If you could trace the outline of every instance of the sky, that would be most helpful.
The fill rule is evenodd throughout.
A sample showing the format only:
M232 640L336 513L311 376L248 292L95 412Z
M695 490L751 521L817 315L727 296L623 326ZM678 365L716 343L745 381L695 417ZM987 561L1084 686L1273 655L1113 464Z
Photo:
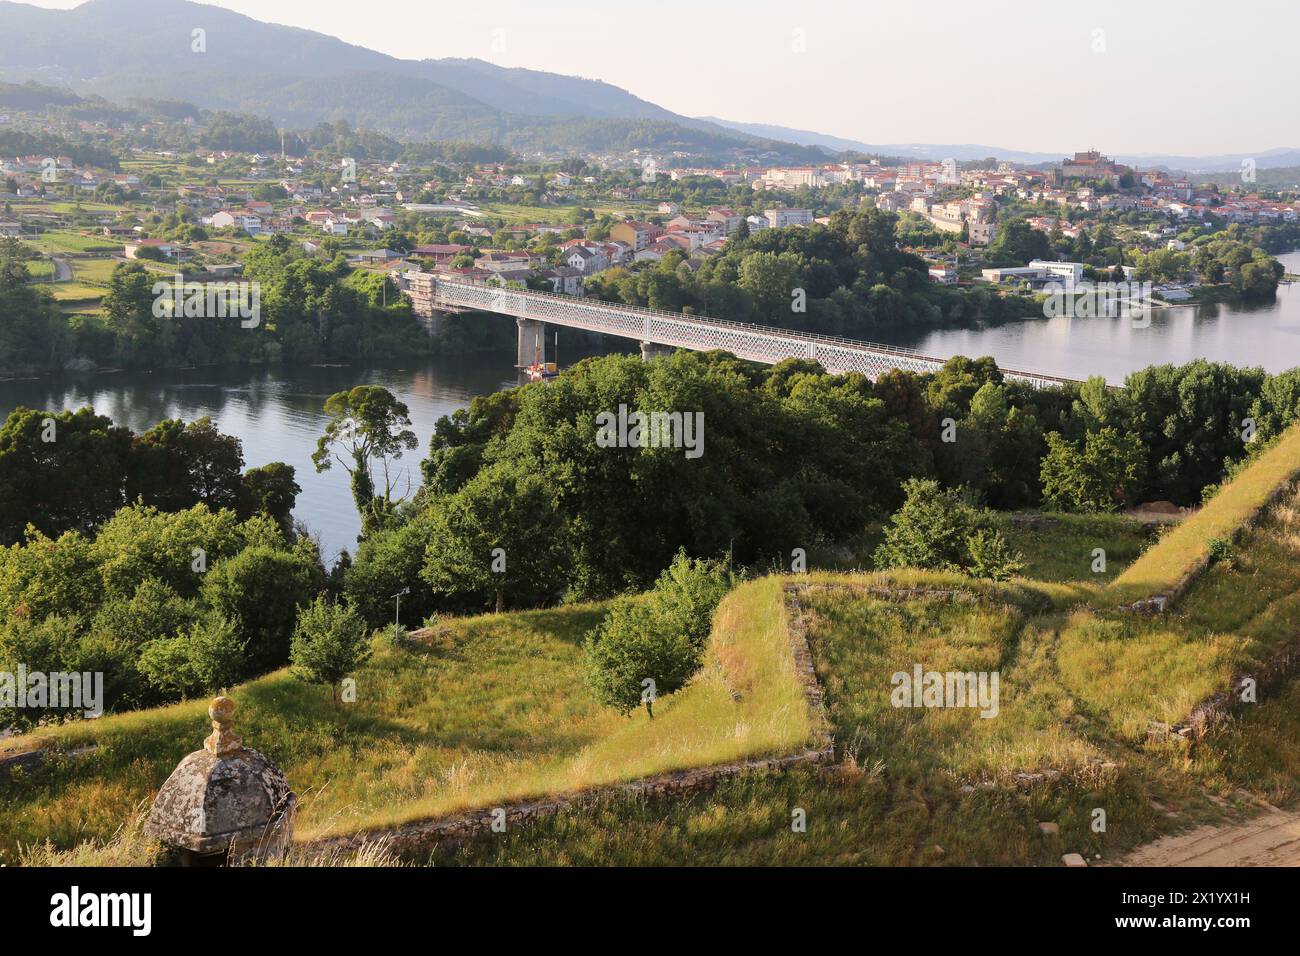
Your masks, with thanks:
M348 0L219 0L214 4L266 21L311 29L402 58L476 57L496 63L601 79L681 114L790 126L873 143L982 143L1013 149L1064 153L1094 147L1109 153L1244 154L1276 147L1300 147L1296 38L1300 36L1300 0L885 0L646 0L618 3L576 3L571 0L495 0L491 3L438 0L389 0L371 7ZM68 8L76 0L34 0L37 6Z

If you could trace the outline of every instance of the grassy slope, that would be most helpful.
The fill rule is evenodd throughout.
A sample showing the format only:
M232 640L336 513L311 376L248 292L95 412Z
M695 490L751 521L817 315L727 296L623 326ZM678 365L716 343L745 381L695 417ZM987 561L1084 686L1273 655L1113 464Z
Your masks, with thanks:
M1211 694L1226 689L1235 675L1245 673L1300 636L1300 491L1294 491L1272 506L1257 526L1244 533L1231 560L1213 565L1197 580L1171 613L1159 617L1087 610L1076 611L1062 632L1058 659L1062 680L1083 708L1105 722L1116 737L1135 743L1145 738L1150 721L1173 723L1185 720L1194 706Z
M1090 581L1052 584L1023 580L1012 586L975 585L973 589L1010 607L918 601L903 605L835 592L809 595L811 638L842 764L829 775L800 769L778 778L753 776L677 803L624 802L603 807L597 814L569 814L525 832L483 838L439 860L466 863L679 864L1056 864L1064 851L1109 860L1162 833L1224 815L1212 796L1244 811L1259 797L1278 804L1300 799L1300 682L1294 681L1233 718L1193 750L1142 746L1150 720L1182 720L1196 703L1225 687L1233 674L1300 635L1300 493L1274 505L1257 526L1243 535L1233 561L1215 565L1197 581L1172 616L1157 618L1070 609L1079 601L1095 601L1100 589ZM999 667L1002 683L1001 713L988 721L969 711L896 711L888 703L888 674L918 661L934 670ZM1075 550L1113 546L1104 522L1093 529L1063 523L1040 533L1034 552L1021 541L1031 571L1076 580ZM1060 769L1059 781L1025 791L962 791L962 785L1033 769ZM1262 499L1280 476L1267 456L1240 479ZM905 585L951 586L961 578L905 571L892 577ZM883 576L817 574L804 580L826 583L883 583ZM807 814L807 833L792 832L790 812L797 807ZM1060 837L1041 837L1036 822L1057 821ZM1093 811L1106 811L1106 832L1092 831Z
M794 750L809 740L810 728L779 614L768 613L773 585L757 583L730 596L718 613L722 628L709 665L688 688L659 702L653 722L641 711L625 719L598 705L579 677L580 638L604 615L604 604L462 619L444 625L438 638L422 649L396 648L381 640L375 659L359 674L356 704L332 705L327 692L278 672L236 689L237 729L247 744L274 757L304 801L296 829L300 838L392 823L548 793L574 790L691 766ZM50 764L9 782L0 777L0 862L13 861L16 846L50 839L56 848L103 841L144 807L183 755L197 748L207 732L204 700L66 725L42 735L65 750L96 743L95 753Z
M1157 546L1150 549L1113 582L1108 599L1114 603L1121 603L1157 594L1169 589L1209 554L1210 541L1231 536L1260 508L1279 485L1300 473L1300 424L1287 431L1253 463L1227 484L1200 510L1166 534Z
M1283 501L1242 541L1236 562L1213 566L1184 599L1177 618L1156 619L1074 610L1105 587L1090 569L1092 548L1105 547L1111 574L1138 548L1141 533L1119 519L1066 520L1036 531L1013 529L1033 578L1002 585L913 570L884 575L812 573L802 583L962 586L987 599L970 605L921 600L904 604L835 592L809 593L810 638L842 764L829 774L799 769L778 777L751 775L679 801L616 800L503 835L488 835L438 860L509 863L1053 864L1065 850L1112 858L1164 831L1221 813L1204 797L1204 786L1230 798L1242 786L1279 801L1296 797L1294 690L1260 704L1191 755L1138 747L1151 719L1175 719L1225 682L1234 667L1296 633L1300 500ZM276 755L307 800L302 832L350 828L361 822L390 822L492 799L584 785L748 753L786 750L809 731L784 647L780 587L791 578L770 577L740 587L718 611L710 666L691 688L662 702L653 725L644 718L574 717L573 657L553 671L553 655L576 654L574 626L564 648L545 650L512 630L508 640L493 639L505 626L563 642L559 621L589 608L471 619L452 625L446 647L427 652L438 663L463 649L458 681L438 677L436 702L420 662L376 663L414 674L412 685L381 671L391 703L362 728L363 704L341 719L315 693L278 674L243 702L259 714L246 721L248 741ZM38 795L17 806L16 829L34 836L53 830L63 846L88 832L103 840L203 733L200 705L186 705L185 724L159 736L167 714L126 715L94 724L98 736L118 722L122 732L90 760L94 774L51 770ZM999 717L984 721L973 711L898 711L889 706L890 675L917 662L927 669L998 669L1002 679ZM1018 770L1061 770L1058 782L1026 791L962 789ZM116 809L80 830L73 817L108 803ZM1089 825L1095 808L1106 810L1108 830L1098 835ZM464 736L442 750L428 739L451 730ZM1038 820L1057 821L1061 837L1040 837ZM808 832L790 830L795 807L807 813ZM1153 794L1180 814L1171 819L1148 803ZM314 694L314 710L284 696ZM438 703L458 713L437 721ZM547 690L550 673L569 683ZM512 763L528 740L535 748ZM85 727L61 730L73 740Z

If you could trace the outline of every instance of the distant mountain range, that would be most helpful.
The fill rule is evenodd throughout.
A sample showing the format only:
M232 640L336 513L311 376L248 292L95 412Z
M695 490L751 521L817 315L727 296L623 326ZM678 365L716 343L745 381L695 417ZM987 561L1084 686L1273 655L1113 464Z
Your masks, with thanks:
M53 10L0 1L0 80L37 82L121 101L162 96L212 109L254 114L294 128L341 120L409 139L441 139L499 143L517 149L623 150L638 147L716 153L743 150L759 155L768 152L790 161L814 161L826 155L818 148L775 142L678 115L605 82L524 69L507 69L476 59L402 60L311 31L264 23L222 8L176 0L92 0L70 10ZM195 44L194 29L203 29L202 44Z
M1059 162L1063 153L1027 152L977 144L874 144L788 127L680 115L605 82L526 69L508 69L475 59L403 60L309 30L264 23L223 8L177 0L91 0L70 10L51 10L5 1L0 3L0 81L35 81L117 101L159 97L190 102L208 109L253 114L297 129L339 119L407 140L460 140L503 145L519 151L621 152L634 148L789 162L816 162L843 151L922 159L974 160L991 156L1022 164ZM1290 148L1221 156L1116 156L1121 162L1200 172L1228 172L1240 169L1243 158L1254 158L1259 169L1300 165L1300 150ZM195 28L203 30L201 45L193 38Z

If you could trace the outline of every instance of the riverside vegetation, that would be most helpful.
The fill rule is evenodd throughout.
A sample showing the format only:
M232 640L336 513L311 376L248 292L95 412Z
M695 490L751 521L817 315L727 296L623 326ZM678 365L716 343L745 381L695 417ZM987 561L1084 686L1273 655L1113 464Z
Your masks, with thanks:
M1002 381L992 363L955 360L935 376L829 376L803 362L762 369L727 356L682 354L650 364L614 356L584 362L554 382L490 396L437 425L419 495L383 508L354 559L325 570L308 539L261 507L250 518L199 501L172 513L138 502L96 517L46 508L46 526L3 550L3 658L50 670L105 669L120 692L101 721L43 725L13 745L69 751L95 742L91 755L52 759L0 792L13 825L10 848L51 837L54 849L107 839L194 740L201 704L131 710L266 673L238 691L253 710L249 742L278 758L298 787L323 789L320 805L303 819L305 835L414 818L489 801L571 789L741 756L786 752L809 732L783 638L779 577L744 584L722 603L707 644L703 627L722 587L722 566L686 556L730 555L732 567L759 571L805 543L870 551L869 540L883 540L882 565L904 565L880 579L974 589L998 606L875 608L834 593L812 599L810 632L841 754L885 756L902 746L924 779L942 754L959 781L1045 764L1085 779L1147 720L1174 720L1203 693L1224 687L1234 669L1262 659L1286 633L1285 600L1270 599L1231 637L1199 639L1096 612L1121 585L1101 586L1141 548L1143 536L1121 517L1050 515L1032 532L985 506L1038 503L1061 470L1044 432L1077 436L1078 468L1095 480L1100 459L1085 455L1087 437L1112 427L1149 436L1135 473L1131 454L1117 445L1108 497L1066 499L1085 510L1109 510L1154 494L1193 502L1204 484L1224 480L1224 459L1241 461L1200 520L1225 528L1295 465L1295 379L1204 364L1138 372L1118 394L1095 384L1040 393ZM932 648L957 668L999 662L1007 676L1004 718L972 737L960 724L927 724L919 742L878 713L875 684L854 686L844 667L890 667L931 630L946 636ZM281 668L317 594L382 628L388 606L375 598L410 586L408 615L434 618L421 639L383 637L322 682L349 670L372 697L337 706L325 695ZM708 456L691 463L673 448L600 449L584 437L599 410L622 403L645 408L703 408L710 428ZM76 442L40 443L27 429L16 429L0 468L11 479L81 452ZM650 713L624 718L636 669L648 659L673 671ZM1022 841L1008 843L1003 821L954 859L1036 859ZM1123 692L1154 659L1184 690L1161 705ZM1123 672L1097 687L1099 634L1134 633ZM1191 787L1154 771L1144 784L1124 775L1115 794L1144 835L1143 787ZM1205 542L1173 532L1135 566L1184 565ZM484 567L501 541L512 565L551 571L542 579L451 566L447 555L479 556ZM947 521L966 547L954 553L899 547ZM158 672L193 674L188 686L153 686L146 663L153 653L172 663ZM519 722L485 752L462 743L500 719ZM1232 553L1245 553L1285 520L1281 504ZM75 808L92 795L104 816L79 834ZM651 586L672 565L653 594L614 605L584 603ZM956 448L947 448L930 425L945 416L956 422ZM552 659L544 694L517 686ZM843 643L861 628L883 636L879 649ZM498 605L551 609L447 619ZM112 473L104 502L124 493L129 469ZM1257 443L1242 440L1238 415L1257 417ZM972 812L957 782L952 827ZM1198 590L1242 567L1220 560ZM1092 570L1094 547L1112 549L1106 575ZM555 730L536 734L536 714L554 714ZM662 637L658 643L619 642L620 633ZM1277 733L1275 718L1255 718L1258 733ZM194 571L194 548L208 555L208 571ZM372 761L374 773L341 772ZM450 668L451 685L428 681ZM964 456L989 464L972 472Z

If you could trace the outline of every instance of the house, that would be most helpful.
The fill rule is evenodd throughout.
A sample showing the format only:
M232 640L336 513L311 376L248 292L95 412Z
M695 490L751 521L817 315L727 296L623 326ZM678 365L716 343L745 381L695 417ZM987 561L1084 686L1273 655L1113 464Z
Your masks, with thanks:
M11 220L0 220L0 237L18 237L21 233L21 226L19 222Z
M728 236L732 235L739 227L744 218L741 214L732 209L723 207L710 207L707 216L708 221L721 222L723 235Z
M991 243L996 234L996 227L994 223L985 221L971 221L967 223L969 241L972 246L986 246Z
M390 249L380 249L359 252L348 260L360 263L383 264L403 258L403 254Z
M214 228L239 228L254 236L261 231L262 222L259 216L247 210L238 209L223 210L213 214L209 221Z
M928 273L931 281L941 285L953 285L957 284L958 276L956 269L947 264L938 264L929 266Z
M442 244L430 244L417 247L411 253L419 257L432 259L436 265L447 265L459 255L471 251L472 247L464 244L446 243Z
M813 221L813 213L807 209L782 208L766 209L764 213L770 227L775 228L780 228L792 226L806 226Z
M604 255L584 246L574 246L567 251L564 258L569 268L576 269L581 275L588 275L608 269L611 261Z
M531 271L533 259L529 253L524 252L486 251L475 260L475 267L499 275L522 270L526 272Z
M554 293L580 297L584 295L584 275L577 269L570 267L558 267L541 270L539 274L542 278L550 280Z
M681 207L678 203L670 201L661 201L658 205L657 210L661 215L674 216L679 215Z
M174 258L178 261L184 257L184 249L178 245L161 239L138 239L124 244L124 258L129 259L137 259L142 251L147 249L155 251L165 258Z
M664 234L665 230L661 227L647 222L628 220L615 224L610 230L610 238L627 244L635 251L639 251Z

